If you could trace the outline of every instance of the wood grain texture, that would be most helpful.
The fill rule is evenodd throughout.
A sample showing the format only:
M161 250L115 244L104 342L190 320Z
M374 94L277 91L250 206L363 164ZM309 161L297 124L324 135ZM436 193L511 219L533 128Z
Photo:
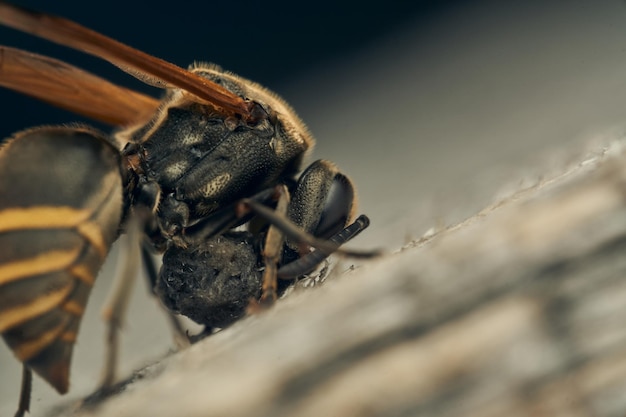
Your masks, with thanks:
M137 374L121 393L95 408L77 409L77 415L110 416L459 416L622 416L626 414L626 284L626 154L618 142L612 147L530 187L513 194L458 225L440 231L411 244L399 252L360 266L350 273L333 276L314 290L295 291L266 313L249 318ZM349 260L340 261L341 268L349 265Z

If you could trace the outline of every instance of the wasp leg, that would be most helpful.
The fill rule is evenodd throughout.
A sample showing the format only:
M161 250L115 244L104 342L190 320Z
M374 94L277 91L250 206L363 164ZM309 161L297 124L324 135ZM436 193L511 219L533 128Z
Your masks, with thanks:
M156 210L161 197L161 191L157 183L148 181L137 186L137 194L134 209L135 216L143 231L145 236L141 239L141 257L145 270L150 293L158 299L155 288L158 280L158 269L152 254L154 249L162 248L164 250L166 246L161 236L153 214ZM176 316L165 308L168 321L171 327L175 344L180 348L189 347L190 341L182 325ZM150 244L146 239L146 237L151 240Z
M281 260L284 240L284 236L280 229L275 225L271 225L268 230L265 240L265 244L262 254L264 258L265 268L262 283L262 294L260 300L261 305L271 305L277 298L277 271L278 265ZM274 211L278 216L286 216L288 206L290 198L286 186L282 185L277 187L278 199L276 207Z
M120 247L120 256L124 258L118 263L119 267L111 290L103 308L102 315L107 328L106 335L106 347L103 374L100 385L104 388L110 387L115 381L119 350L119 334L129 302L136 276L139 270L140 250L139 246L140 238L139 223L131 217L128 223L127 234L120 240L124 247Z
M119 351L119 335L130 299L141 259L146 267L147 278L150 285L151 293L154 294L154 287L157 277L156 269L153 259L145 245L141 242L140 223L136 218L128 221L127 233L123 241L125 248L120 249L120 256L124 257L119 264L120 268L116 273L114 284L103 309L103 317L107 325L105 361L101 386L106 389L115 383ZM182 326L176 317L167 310L166 314L172 328L175 343L181 348L189 346L190 342Z
M20 394L18 408L15 414L15 417L23 417L25 413L30 411L30 404L32 388L32 371L25 365L23 365L22 379L21 384Z
M202 245L209 239L247 222L252 218L254 210L250 209L245 203L245 201L252 201L264 207L267 205L273 206L278 199L277 194L276 187L272 187L264 190L245 200L235 202L220 209L213 213L208 217L199 221L193 225L185 228L183 233L185 245L190 246ZM273 208L266 207L268 211L273 211Z
M273 208L268 207L263 204L251 199L243 199L238 203L243 206L242 211L252 211L269 223L279 229L287 238L296 243L300 252L305 253L311 248L315 248L326 251L329 253L337 253L346 256L356 258L370 258L378 256L382 253L378 250L360 251L340 248L338 244L332 242L327 239L320 239L299 227L299 226L287 217L278 215Z
M142 242L141 249L141 253L151 294L157 298L159 297L156 293L155 288L157 284L158 276L157 268L149 246L148 244ZM164 309L172 330L174 342L180 348L184 348L189 346L191 341L177 316L172 313L168 310Z
M289 263L282 265L277 272L277 277L283 279L294 279L309 272L314 269L332 253L322 249L317 249ZM360 215L354 222L330 238L329 241L337 245L342 245L355 237L369 226L370 222L368 217L364 215Z
M303 252L307 251L311 247L323 249L332 253L336 251L343 255L357 258L379 256L379 251L358 251L339 249L337 244L328 241L327 237L331 236L346 225L340 221L328 236L320 236L304 228L302 223L288 215L280 215L276 213L274 205L278 198L277 187L262 191L251 197L240 200L217 211L210 216L184 229L182 236L185 246L191 246L202 245L206 240L246 222L256 215L262 218L265 222L276 226L290 240L300 245L307 245ZM326 226L328 220L323 224Z

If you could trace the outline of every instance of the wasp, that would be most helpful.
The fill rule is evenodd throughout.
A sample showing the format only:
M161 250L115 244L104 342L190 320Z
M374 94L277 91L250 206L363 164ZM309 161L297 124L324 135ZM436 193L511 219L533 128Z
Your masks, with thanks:
M32 370L62 394L69 389L69 370L74 342L91 289L112 244L125 232L135 244L128 252L128 265L144 262L154 292L173 313L184 314L210 329L226 327L253 307L269 306L283 290L286 282L311 271L334 251L356 256L372 256L372 252L346 251L338 248L370 225L366 215L355 218L356 200L353 182L330 161L319 160L303 169L304 161L315 141L304 124L286 102L258 84L209 64L194 64L187 70L132 48L61 17L36 12L0 1L0 24L94 55L115 65L145 83L166 90L160 100L113 84L63 61L0 45L0 85L116 128L111 135L83 125L50 126L27 129L5 140L0 147L0 333L24 367L18 417L28 411ZM115 333L115 322L119 320L118 305L108 318L111 333ZM163 254L160 272L153 263L152 253ZM108 349L115 352L113 338Z

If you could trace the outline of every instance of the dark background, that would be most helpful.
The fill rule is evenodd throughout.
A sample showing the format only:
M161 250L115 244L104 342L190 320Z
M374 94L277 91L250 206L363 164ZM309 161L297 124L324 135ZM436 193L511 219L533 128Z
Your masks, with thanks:
M32 0L13 2L25 7L65 17L145 52L184 67L195 61L209 61L275 90L280 90L281 85L306 73L325 67L331 62L359 50L365 50L376 40L397 29L431 17L456 5L459 1L418 0L409 2L393 1L383 3L318 1L307 3L280 1L276 2L216 1L164 3L152 2L147 6L142 2L120 1L93 2L89 3L73 1L52 2ZM0 43L61 59L113 81L155 95L160 93L134 80L106 62L11 29L0 27ZM11 104L5 110L0 132L2 136L34 124L60 123L78 118L24 97L1 90L0 102Z
M588 153L601 152L611 144L625 144L626 121L626 8L622 0L469 0L455 1L382 2L373 7L361 2L336 4L323 2L252 5L240 2L146 3L146 8L129 1L77 2L24 1L19 3L68 17L139 49L185 67L194 60L211 61L275 90L291 103L318 139L313 157L334 160L357 184L361 210L371 216L372 226L350 244L357 248L381 247L392 253L406 242L468 218L492 202L583 161ZM81 329L73 361L70 393L62 398L36 377L33 416L41 416L54 403L79 399L95 389L101 367L103 330L99 311L114 274L117 251L116 245L95 286ZM121 375L163 356L172 346L169 331L155 301L146 296L145 286L137 285L122 339ZM0 43L20 47L68 61L124 85L159 94L106 63L11 30L0 28ZM76 117L0 89L0 138L29 126L76 121ZM20 368L7 348L0 347L0 416L13 412ZM338 270L347 269L354 260L340 260ZM358 269L351 277L358 286ZM393 280L394 276L381 276L381 280Z

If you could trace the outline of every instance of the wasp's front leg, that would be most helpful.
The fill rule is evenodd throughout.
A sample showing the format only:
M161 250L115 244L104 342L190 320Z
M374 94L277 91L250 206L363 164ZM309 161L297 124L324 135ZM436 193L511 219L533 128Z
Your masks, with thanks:
M139 247L140 237L139 225L136 219L131 218L127 225L127 234L122 238L123 245L120 251L120 259L116 273L114 283L102 310L102 316L106 325L106 343L104 367L101 379L101 387L107 389L115 383L119 352L119 335L130 299L136 276L138 272L141 260Z
M280 229L275 225L271 225L268 230L265 240L265 244L262 253L265 266L262 282L262 292L260 300L260 304L264 306L271 305L277 298L277 275L278 265L281 260L283 250L284 236ZM277 187L278 198L275 210L276 214L280 216L286 216L290 199L288 190L286 186L282 185Z

